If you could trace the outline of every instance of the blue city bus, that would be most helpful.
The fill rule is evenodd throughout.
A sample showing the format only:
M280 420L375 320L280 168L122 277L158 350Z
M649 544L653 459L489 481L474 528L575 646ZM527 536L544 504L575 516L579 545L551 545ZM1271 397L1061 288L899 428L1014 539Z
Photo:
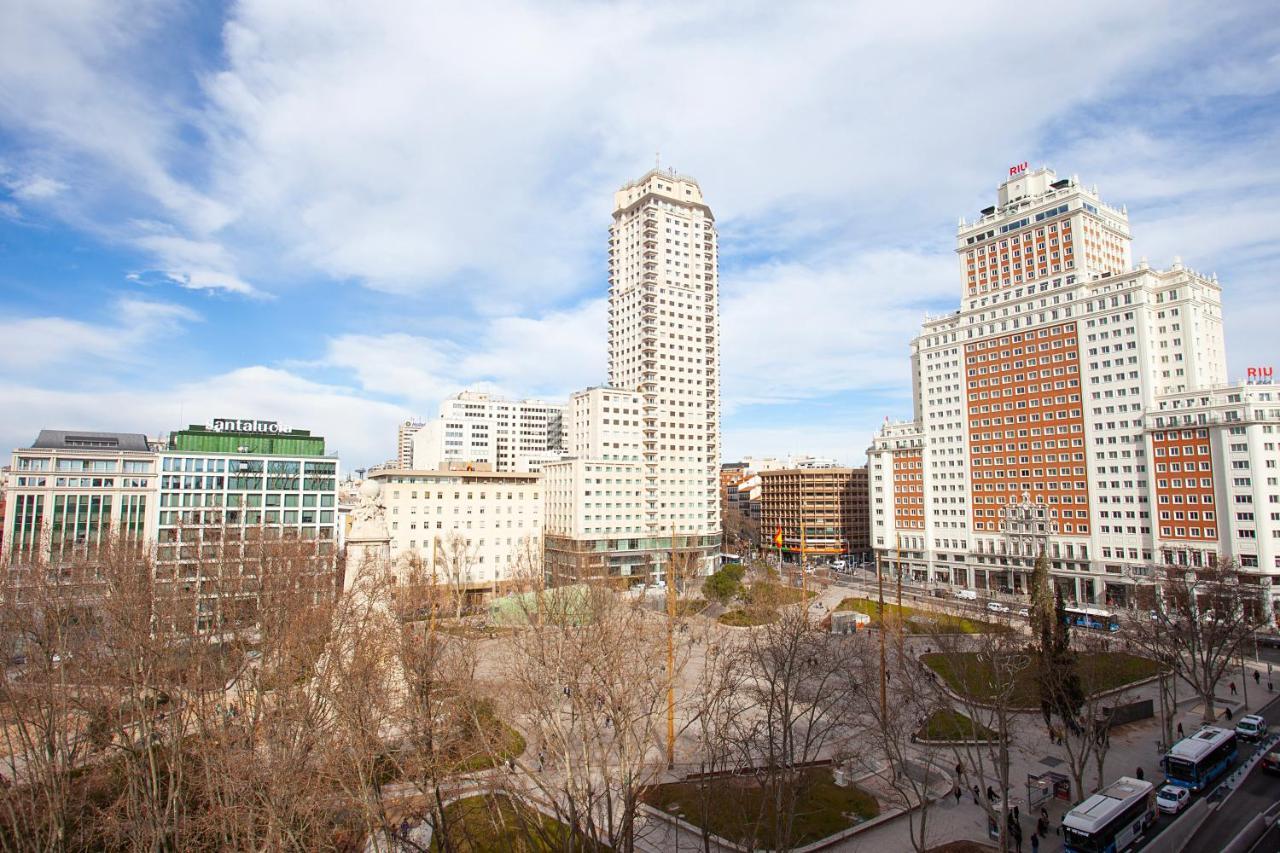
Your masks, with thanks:
M1102 790L1092 795L1071 809L1063 818L1062 825L1064 848L1069 853L1121 853L1135 844L1156 819L1155 790L1153 783L1130 777L1121 777Z
M1068 625L1096 630L1105 630L1111 632L1119 631L1120 625L1117 617L1108 610L1093 607L1072 605L1064 608L1065 614L1065 620Z
M1162 760L1167 783L1197 791L1202 791L1225 773L1238 756L1237 737L1234 731L1214 726L1204 726L1193 734L1173 744Z

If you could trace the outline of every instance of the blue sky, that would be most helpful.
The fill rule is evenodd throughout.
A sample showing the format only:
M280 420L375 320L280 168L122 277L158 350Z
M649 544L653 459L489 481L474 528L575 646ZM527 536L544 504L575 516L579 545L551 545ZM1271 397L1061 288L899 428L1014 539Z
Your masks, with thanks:
M1136 257L1218 273L1224 288L1230 373L1274 361L1280 228L1280 18L1269 3L1080 2L1029 9L1030 4L637 3L329 4L298 0L225 4L15 1L0 6L0 443L23 446L43 427L161 431L226 415L266 418L325 434L350 468L391 457L398 420L433 413L439 398L466 387L553 398L606 379L606 238L613 190L661 161L698 178L721 228L724 457L808 451L859 463L879 421L911 415L907 344L925 314L953 310L961 290L952 242L957 219L990 204L1007 165L1025 160L1076 176L1131 213Z

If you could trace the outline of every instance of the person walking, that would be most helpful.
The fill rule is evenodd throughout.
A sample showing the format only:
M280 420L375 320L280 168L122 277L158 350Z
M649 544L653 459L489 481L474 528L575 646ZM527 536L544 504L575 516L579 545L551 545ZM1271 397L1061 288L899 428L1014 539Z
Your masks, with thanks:
M1260 685L1261 676L1259 672L1255 670L1253 673L1253 676L1255 681L1255 685Z
M986 797L989 803L994 800L994 790L992 786L988 784L986 791Z
M1182 722L1178 722L1177 727L1177 734L1178 738L1184 738L1184 730Z
M1234 696L1237 695L1237 688L1233 680L1232 682L1229 682L1229 687L1230 695Z
M1040 835L1033 833L1030 840L1031 848L1032 853L1039 853L1039 841Z
M957 780L965 778L964 766L962 762L958 762L955 769L956 773Z
M974 804L980 804L979 793L979 788L977 784L974 784L971 789L971 792Z
M962 794L960 786L957 782L953 789L953 793L957 806L959 805L961 798Z
M1140 765L1136 770L1135 777L1140 781L1144 780L1144 770Z

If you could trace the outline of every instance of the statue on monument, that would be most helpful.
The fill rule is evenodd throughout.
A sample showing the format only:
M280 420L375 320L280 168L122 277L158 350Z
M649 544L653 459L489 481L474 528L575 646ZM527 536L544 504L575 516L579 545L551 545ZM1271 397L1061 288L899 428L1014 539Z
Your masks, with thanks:
M362 540L381 540L390 538L385 518L385 505L381 498L381 485L377 480L367 479L359 487L359 504L352 510L352 524L348 538Z

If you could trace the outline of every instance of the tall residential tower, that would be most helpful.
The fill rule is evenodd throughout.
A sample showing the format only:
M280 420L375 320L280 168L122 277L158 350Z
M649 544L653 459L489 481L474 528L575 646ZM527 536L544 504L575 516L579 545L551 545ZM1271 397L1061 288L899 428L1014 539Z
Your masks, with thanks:
M689 548L699 548L707 557L709 567L720 545L719 494L720 435L719 422L719 333L717 239L714 218L695 179L655 169L616 192L610 238L609 366L611 386L640 392L642 400L642 518L647 537L681 536Z

